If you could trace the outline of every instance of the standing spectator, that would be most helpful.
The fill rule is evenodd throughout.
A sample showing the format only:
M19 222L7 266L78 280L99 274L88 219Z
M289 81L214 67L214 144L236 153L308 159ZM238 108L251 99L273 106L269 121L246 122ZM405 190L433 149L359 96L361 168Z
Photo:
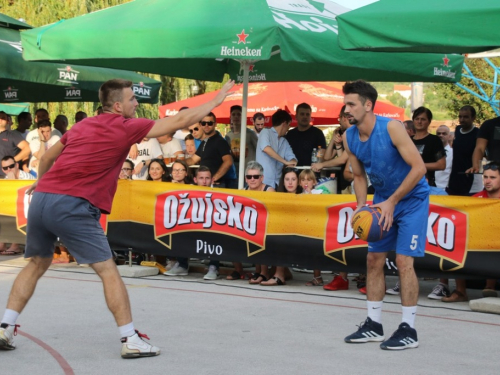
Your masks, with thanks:
M252 119L254 127L255 133L256 133L258 137L260 133L261 132L265 125L265 117L263 113L258 112L253 115Z
M453 156L453 151L449 143L450 131L449 127L445 125L442 125L437 128L436 135L441 139L446 155L446 160L445 158L446 165L445 169L441 171L435 171L435 177L436 187L444 191L447 188L450 176L452 166Z
M17 117L18 124L16 129L15 130L22 134L25 139L26 137L29 132L29 130L33 123L31 114L28 112L21 112Z
M473 195L473 197L499 199L500 197L500 161L492 161L484 166L483 178L484 190L478 193ZM464 302L469 300L466 291L466 279L456 279L456 289L452 292L450 296L443 297L441 300L444 302ZM498 295L495 289L496 283L496 279L486 279L486 285L483 291L483 297L497 297Z
M242 107L239 105L233 105L230 110L231 131L228 132L225 137L230 146L236 170L236 176L239 173L240 153L242 146L240 141L242 128L244 128L246 132L246 146L245 161L254 161L256 156L256 150L258 139L257 134L246 126L246 119L243 127L241 113L242 115Z
M66 116L62 114L59 114L54 121L54 129L58 130L63 136L66 133L68 125L68 120Z
M283 166L289 166L293 167L297 164L297 160L285 136L290 126L292 120L290 115L286 111L279 109L272 116L272 128L266 128L262 130L258 140L256 156L256 161L264 167L264 183L273 187L277 186L280 179Z
M473 166L466 172L471 173L479 173L482 160L486 155L487 161L500 160L500 117L496 117L496 118L485 121L481 126L478 134L472 160Z
M21 133L7 129L8 123L8 117L6 113L0 110L0 158L3 158L4 156L13 155L16 162L21 162L25 160L29 157L30 151L29 145L26 141ZM5 178L5 174L3 169L0 169L0 178Z
M223 178L233 164L233 159L230 153L229 145L216 129L216 116L212 113L210 113L201 120L198 126L202 127L205 136L202 143L198 147L196 152L191 158L187 159L187 164L190 165L200 164L209 167L211 171L214 184L218 187L226 187L226 182Z
M137 145L132 146L137 148L137 157L132 159L135 165L135 168L132 177L135 180L146 180L148 175L148 167L150 163L153 159L163 159L162 151L159 143L156 138L145 138Z
M296 113L297 127L291 130L286 134L286 138L292 149L297 159L298 166L311 166L311 158L313 149L321 147L324 151L326 148L326 140L323 132L319 129L311 125L311 116L312 110L310 105L306 103L301 103L296 108Z
M15 160L13 156L9 155L5 155L1 160L1 170L6 174L5 179L14 180L31 180L36 179L29 173L27 173L19 169L18 164ZM22 254L22 251L18 244L14 243L7 249L5 249L5 244L0 242L0 255L17 255Z
M416 133L412 139L424 162L427 170L426 176L429 186L436 187L435 178L435 171L440 170L444 170L446 166L446 157L442 141L435 135L429 133L428 129L432 120L432 113L428 108L420 107L413 112L413 120L415 125Z
M75 113L75 124L81 121L86 118L87 118L87 114L83 111L79 111Z

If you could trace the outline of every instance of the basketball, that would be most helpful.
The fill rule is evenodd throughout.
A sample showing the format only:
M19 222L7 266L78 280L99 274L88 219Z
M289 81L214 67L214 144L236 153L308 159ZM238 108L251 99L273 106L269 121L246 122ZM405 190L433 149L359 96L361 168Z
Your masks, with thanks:
M368 242L375 242L380 240L385 237L388 232L383 230L383 225L379 225L378 222L381 216L381 210L378 208L366 207L361 208L354 216L352 220L353 229L355 234L361 239Z

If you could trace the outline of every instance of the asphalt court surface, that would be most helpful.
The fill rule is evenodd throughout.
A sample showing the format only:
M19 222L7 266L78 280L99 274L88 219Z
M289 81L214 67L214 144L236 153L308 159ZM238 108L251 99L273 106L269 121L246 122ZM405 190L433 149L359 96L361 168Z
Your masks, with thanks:
M0 351L1 374L116 374L120 373L222 374L261 374L275 372L281 374L366 373L371 374L498 374L500 362L496 349L500 324L499 315L472 312L467 302L448 304L426 298L437 280L422 280L416 326L421 347L402 351L383 351L377 343L345 344L343 338L354 331L366 317L366 298L359 293L351 281L349 291L328 292L319 287L307 287L303 284L311 278L310 274L294 273L294 279L279 287L250 286L247 281L204 281L200 272L184 277L172 278L161 275L140 279L124 278L130 295L136 328L150 337L151 343L163 349L159 357L121 360L119 335L113 319L105 304L100 281L91 269L70 265L53 265L39 283L34 296L18 321L21 326L15 340L18 348L13 351ZM0 256L0 306L3 311L12 282L25 263L21 258ZM386 337L390 336L402 320L399 296L385 296L383 323ZM469 290L469 297L480 298L480 291ZM397 278L388 276L387 285L393 287ZM327 283L333 277L327 274L323 277Z

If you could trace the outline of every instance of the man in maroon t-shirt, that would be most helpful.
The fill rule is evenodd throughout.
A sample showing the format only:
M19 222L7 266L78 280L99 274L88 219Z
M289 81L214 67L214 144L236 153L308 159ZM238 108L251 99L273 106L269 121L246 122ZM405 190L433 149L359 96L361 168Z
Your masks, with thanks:
M160 349L144 341L145 336L136 331L133 324L128 293L112 258L112 253L99 221L101 213L109 213L117 186L118 177L131 145L138 143L144 138L155 138L179 130L199 121L214 108L221 104L235 82L229 80L214 99L200 106L182 111L178 115L154 121L134 118L138 103L132 90L132 82L116 79L105 82L99 90L99 97L104 113L96 117L87 118L78 123L47 151L40 160L38 173L39 179L28 191L28 195L34 192L29 209L25 258L31 257L30 261L17 277L12 288L5 313L0 323L0 349L13 350L15 346L13 339L17 328L16 321L32 295L39 279L51 264L54 246L57 237L70 248L78 263L89 264L103 281L105 298L109 309L113 314L119 328L122 344L121 357L130 358L160 355Z
M500 199L500 161L493 161L483 166L483 178L484 190L478 193L473 195L473 197L484 198L489 198ZM448 297L441 298L443 302L461 302L469 300L466 293L466 279L456 279L456 290ZM483 297L497 297L498 295L495 289L496 283L496 279L487 279L485 288L483 291Z

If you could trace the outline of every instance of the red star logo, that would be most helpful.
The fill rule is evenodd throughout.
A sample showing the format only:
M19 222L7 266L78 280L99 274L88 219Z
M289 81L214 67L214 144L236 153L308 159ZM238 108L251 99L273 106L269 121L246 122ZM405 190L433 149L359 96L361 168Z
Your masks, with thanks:
M254 66L256 65L250 65L249 68L249 72L253 72Z
M67 66L66 69L69 73L71 71L71 67L69 66Z
M242 43L246 44L246 39L249 35L250 34L245 34L245 30L243 29L241 33L242 34L236 34L238 38L238 44Z
M443 58L443 62L445 67L448 67L449 65L450 60L447 56L446 54Z

